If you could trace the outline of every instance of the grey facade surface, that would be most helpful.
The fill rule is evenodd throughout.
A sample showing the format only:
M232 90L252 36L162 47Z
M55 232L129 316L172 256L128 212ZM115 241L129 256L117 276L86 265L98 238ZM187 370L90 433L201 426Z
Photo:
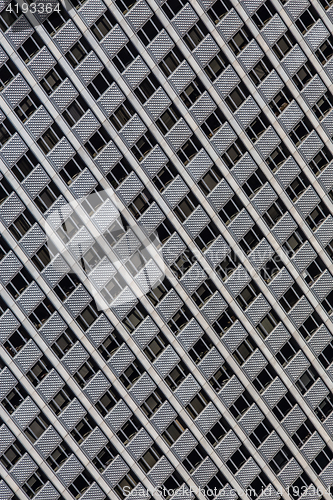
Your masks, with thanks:
M2 0L0 6L0 500L81 500L193 499L329 499L333 477L333 0L67 0L31 3Z

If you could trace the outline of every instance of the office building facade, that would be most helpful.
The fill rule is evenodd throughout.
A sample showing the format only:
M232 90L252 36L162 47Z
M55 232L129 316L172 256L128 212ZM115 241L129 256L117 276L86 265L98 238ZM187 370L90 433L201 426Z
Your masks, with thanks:
M71 0L32 2L2 0L0 7L0 500L62 500L216 499L259 498L328 499L333 481L333 111L333 0Z

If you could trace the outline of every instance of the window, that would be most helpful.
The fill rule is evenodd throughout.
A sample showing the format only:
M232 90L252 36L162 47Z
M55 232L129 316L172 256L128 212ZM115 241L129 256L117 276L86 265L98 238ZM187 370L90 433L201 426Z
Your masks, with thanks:
M175 313L173 317L169 320L168 325L172 332L176 335L186 326L192 317L192 315L187 307L187 306L184 305Z
M160 249L163 244L168 240L175 231L174 227L168 219L166 219L158 225L155 230L155 234L159 235L158 236L158 240L160 241L156 241L155 235L149 237L154 245L157 249Z
M36 221L29 210L26 208L8 228L11 233L18 242L27 232L34 224Z
M65 275L65 277L61 279L59 283L54 287L54 290L60 300L62 301L66 300L69 296L81 282L79 280L76 274L74 273L69 274L71 275Z
M297 230L286 240L282 246L285 251L289 257L290 259L306 240L302 232L298 227Z
M277 275L280 270L284 267L279 255L275 254L274 254L270 260L266 262L264 266L260 269L260 273L262 277L265 281L266 283L270 283L273 278Z
M213 222L210 222L198 235L194 240L197 246L200 248L201 252L205 252L209 247L216 239L219 235L219 231L216 226Z
M319 18L319 16L315 8L311 5L298 17L298 18L295 22L296 25L300 31L303 35L312 27Z
M116 0L115 2L117 6L123 14L124 15L135 5L136 1L137 0Z
M132 415L117 433L118 438L120 439L123 444L123 445L127 445L140 429L142 427L140 422L138 420L134 415Z
M275 8L272 4L270 0L266 0L264 4L252 15L252 19L256 25L259 30L261 30L270 20L276 13L277 12Z
M310 166L313 172L316 176L319 175L333 158L332 155L325 145L318 153L317 153L309 163Z
M88 42L84 37L81 37L68 51L65 55L66 58L69 63L72 67L72 68L76 68L83 60L86 56L91 50L90 44Z
M60 336L51 346L51 348L60 360L66 354L77 341L77 338L71 329L68 327Z
M100 398L95 404L96 409L97 409L102 416L105 417L116 404L120 399L120 397L118 393L114 387L110 387Z
M138 53L132 42L129 41L113 58L112 61L113 63L119 71L121 73L125 70L138 55Z
M327 208L325 204L321 201L316 207L309 215L310 216L306 217L306 221L312 231L315 231L320 224L328 217L330 213Z
M230 429L230 427L228 423L223 416L211 427L211 429L207 432L206 437L211 445L214 447L218 444L227 433Z
M300 197L310 184L309 180L308 179L304 174L302 171L290 184L286 189L286 191L288 195L294 203L299 197Z
M287 313L289 312L291 308L295 306L295 305L298 301L304 294L296 283L294 283L284 294L284 295L279 301L281 305Z
M228 467L232 472L234 474L239 470L250 457L250 455L244 445L241 445L231 456L227 461L226 464Z
M236 300L241 308L243 309L241 310L246 310L249 305L253 302L258 295L259 295L260 291L254 281L252 280L239 294L236 298Z
M76 320L79 325L83 331L86 331L94 322L101 313L97 309L95 302L92 299L92 301L76 318Z
M26 374L26 376L35 387L36 387L53 368L53 366L49 361L46 356L43 355L30 369Z
M333 453L327 445L324 448L316 457L311 463L311 465L315 471L318 475L321 473L333 458Z
M6 85L8 85L12 80L18 73L18 70L14 63L13 63L11 59L9 59L1 66L0 87L0 91L2 91Z
M227 58L221 50L218 54L216 54L204 68L204 70L209 79L213 82L222 73L224 69L226 69L229 64L229 62Z
M89 488L90 485L94 482L92 476L85 470L83 470L76 479L74 479L68 487L68 489L73 496L73 497L77 499L81 497L85 491Z
M139 379L144 370L140 362L136 359L126 368L126 369L119 378L125 387L127 389L128 389L133 386L135 382Z
M55 311L55 309L51 302L50 302L48 298L45 298L35 309L29 316L30 321L31 321L37 330L38 330Z
M180 436L186 429L186 426L180 417L177 417L166 429L162 434L162 436L169 446L172 446Z
M333 4L333 0L319 0L319 1L326 11L327 10L328 10L331 5Z
M282 60L285 56L292 48L295 44L296 42L293 36L289 30L275 43L277 44L273 45L272 49L279 60Z
M184 58L183 54L181 53L179 49L175 46L162 60L159 64L159 66L162 71L166 77L170 76L173 71L183 62Z
M137 34L144 46L146 46L156 37L158 33L162 31L163 27L163 26L156 15L155 13L141 28L137 33Z
M307 61L296 74L292 78L297 88L301 91L316 73L316 72L312 64L308 61Z
M212 341L208 335L207 334L203 334L201 338L192 346L188 353L189 355L196 364L200 363L200 362L209 351L214 345Z
M224 206L220 211L219 214L220 217L226 226L228 226L244 207L243 206L237 195L234 195Z
M265 160L269 168L274 172L287 160L287 158L291 156L289 151L286 146L282 143L281 143Z
M267 181L266 177L265 176L259 168L242 184L242 188L246 194L251 200L255 195Z
M219 392L222 388L234 374L227 362L224 362L223 364L214 374L209 380L209 382L213 388L216 392Z
M148 314L144 307L143 307L141 303L138 303L127 315L122 321L124 325L131 334L135 329L143 320L147 315Z
M105 67L102 71L95 76L91 82L87 86L88 89L96 101L108 88L109 88L114 81L109 72Z
M305 394L307 391L314 383L319 377L319 376L315 369L311 366L299 377L299 378L295 383L295 384L301 393L301 394Z
M68 446L63 440L57 447L49 456L46 460L50 467L56 472L72 453L71 449Z
M8 470L10 470L18 461L25 453L25 449L24 448L18 440L16 439L6 450L0 457L0 461L4 467Z
M202 83L198 78L195 78L185 89L180 95L180 97L188 109L189 108L196 102L196 100L205 92L205 88Z
M330 35L321 46L317 49L315 53L322 65L325 65L330 58L332 57L333 53L333 36L331 35Z
M28 95L22 99L18 105L16 106L14 110L17 115L22 122L24 123L35 111L41 104L41 103L39 99L33 91L30 91Z
M217 492L222 491L225 486L227 485L227 481L226 479L220 471L219 470L211 480L206 484L205 488L207 488L207 492L206 496L209 497L209 492L214 491L215 487Z
M166 135L177 122L181 117L181 116L177 109L174 105L172 105L164 111L156 121L156 124L163 135Z
M24 490L28 497L32 499L48 480L47 478L41 470L39 467L22 486L23 491Z
M230 169L237 163L246 151L245 147L240 139L237 139L227 150L222 156L222 158L227 167Z
M6 241L2 235L0 235L0 261L9 253L11 249L10 248Z
M160 192L163 192L166 187L171 183L178 174L178 172L175 168L171 162L169 162L169 163L163 166L155 176L154 176L152 180L156 187Z
M114 489L119 497L123 500L128 496L128 491L130 491L138 484L138 480L132 471L130 473L128 472L114 488Z
M322 302L322 306L323 306L328 315L331 315L333 311L333 294L331 291Z
M320 257L317 257L306 269L302 274L303 277L309 286L313 284L319 277L324 271L326 268L323 262Z
M0 125L0 147L4 145L10 138L10 137L16 133L15 129L7 117ZM3 179L2 182L3 184Z
M263 237L263 235L260 230L255 224L238 243L246 254L249 254L256 247Z
M136 88L134 92L136 96L143 105L154 93L160 86L159 82L153 74L154 73L150 73Z
M237 256L235 255L232 256L228 255L223 259L225 260L222 261L216 266L215 271L224 282L233 272L239 265L240 263Z
M96 424L94 420L88 415L86 415L76 426L70 433L75 440L79 445L87 438L96 426Z
M244 25L231 39L228 43L235 56L239 55L239 54L247 45L253 37L248 28Z
M323 323L323 321L316 311L314 311L303 323L299 328L299 331L302 335L305 340L308 340Z
M76 381L81 388L83 388L93 377L99 370L98 366L95 362L91 356L90 356L77 371L73 376Z
M57 251L49 241L47 246L44 244L31 258L32 261L39 271L42 271L51 261L57 252Z
M250 439L254 445L254 446L258 448L265 440L273 430L273 428L267 418L264 418L264 419L252 432L249 436Z
M271 228L276 224L287 211L286 207L285 206L279 197L263 215L263 219L264 219L268 227Z
M223 17L232 9L232 6L229 0L216 0L208 10L207 13L210 18L214 24L218 24Z
M274 369L271 365L268 364L265 368L263 368L253 381L253 383L259 393L261 393L267 388L277 375Z
M333 106L333 97L332 95L328 90L315 104L312 108L312 109L317 117L320 121L332 110Z
M311 436L315 431L315 429L313 425L309 419L306 419L300 426L298 429L291 437L295 444L300 448Z
M52 180L34 199L34 201L37 206L42 213L45 213L52 205L58 198L61 194L60 190L58 188Z
M214 284L210 279L206 279L197 289L191 296L194 301L199 309L208 301L217 290Z
M128 100L126 99L113 113L109 118L112 124L116 129L118 131L126 124L135 113L135 112L132 106Z
M66 23L69 18L68 14L67 13L62 6L59 5L59 10L60 12L57 11L53 11L49 16L42 24L51 37L52 36L59 31L60 28Z
M91 157L94 158L103 150L106 145L111 139L108 133L102 125L90 138L84 145Z
M288 447L285 445L274 455L274 457L270 460L269 465L276 475L277 474L278 474L289 461L293 456L290 451Z
M143 411L148 418L152 418L151 417L161 406L166 399L163 393L157 388L154 392L149 395L141 406L142 411Z
M200 180L199 179L198 184L199 186L206 196L213 190L222 178L222 176L219 169L218 169L216 165L213 165L208 172L204 174Z
M29 150L16 162L16 163L11 169L12 172L18 180L20 182L22 182L30 173L38 163L38 161L34 154Z
M106 361L116 352L120 345L124 342L122 338L116 330L114 330L102 343L98 348L98 350L101 355Z
M269 105L275 116L279 116L293 99L293 97L288 88L285 86L281 91L276 94L274 98L270 101Z
M236 420L239 420L242 416L254 402L252 398L249 393L245 390L236 400L230 407L229 409L232 414Z
M9 414L12 414L19 406L27 396L27 394L25 390L20 383L17 383L16 385L1 401L2 406L6 409Z
M218 107L216 110L209 115L201 125L201 127L203 131L209 139L212 138L226 120L223 114Z
M147 473L154 467L154 466L161 457L162 455L161 451L158 446L154 443L141 457L138 461L139 464L146 474Z
M33 280L32 277L29 272L26 268L22 268L11 280L6 286L7 291L11 294L14 299L17 299L29 285Z
M277 419L281 422L287 415L289 413L296 403L296 402L294 398L290 392L288 391L280 400L272 410Z
M93 33L97 39L99 41L100 41L109 33L113 26L115 26L116 22L113 16L109 10L106 10L94 23L90 28Z
M253 143L255 143L266 130L270 125L270 124L267 118L263 112L262 111L258 117L254 119L247 129L245 131L248 136Z
M241 82L235 87L225 99L225 101L229 107L232 112L234 112L237 110L250 94L250 93L247 88L243 82Z
M183 253L179 255L175 261L170 265L170 267L174 274L176 275L177 279L181 279L181 278L187 271L192 265L195 260L193 255L191 251L187 249L183 252Z
M56 415L59 415L68 405L74 398L74 395L70 389L66 384L53 398L49 403L49 405Z
M181 361L175 366L177 367L173 368L165 378L165 381L171 390L174 391L188 375L190 373L186 365Z
M108 442L102 449L94 458L92 461L96 468L101 472L103 472L106 468L118 454L111 442Z
M187 456L183 461L182 463L186 469L190 474L194 472L194 471L200 464L208 455L200 444L198 444Z
M37 138L37 143L45 155L48 154L61 139L64 135L59 126L55 123L53 123L41 136L38 140Z
M329 393L322 401L314 410L314 411L318 417L322 422L330 415L333 410L333 397L331 393Z
M199 204L197 199L194 194L191 193L193 192L189 192L178 204L174 209L174 212L178 219L182 222L184 222L192 213Z
M242 366L255 350L257 347L255 343L251 338L250 336L247 336L244 341L240 344L232 354L240 366Z
M329 344L323 349L318 357L318 358L322 365L326 368L333 362L333 347L332 342Z
M314 488L314 485L310 483L312 482L308 476L304 471L290 487L289 485L290 493L291 497L296 500L298 500L304 491L311 485L312 487L306 494L310 493L312 488Z
M86 102L82 97L83 96L78 96L72 103L68 105L66 109L62 114L62 115L70 127L73 127L77 121L81 118L88 109Z
M132 148L131 150L134 155L140 163L146 156L147 156L157 143L155 139L149 131L147 131L137 142Z
M159 281L154 284L154 288L151 288L146 294L147 297L154 306L155 308L157 305L165 296L171 289L171 285L168 279L164 278L163 282Z
M208 31L206 27L202 21L198 20L195 25L191 28L189 30L185 35L183 39L190 51L192 51L195 49L208 33Z
M196 137L197 136L192 135L192 137L185 142L182 146L176 153L181 162L186 166L187 166L189 162L193 159L202 148L202 146L200 142Z
M25 63L28 63L39 50L41 48L44 46L44 43L38 34L34 31L30 37L16 50Z
M29 425L24 431L25 434L29 439L33 444L40 437L49 426L50 424L48 420L43 413L40 413Z
M49 95L59 87L63 80L65 80L66 76L65 72L62 70L61 66L57 63L39 82L42 87L47 94L48 95Z
M175 470L161 486L161 487L165 493L164 494L164 498L165 500L169 500L171 497L171 492L174 491L181 489L180 488L182 484L184 489L185 485L185 484L183 479L177 471Z
M230 327L237 319L233 311L229 306L218 318L213 324L212 327L216 333L220 336L222 336Z
M273 65L272 64L267 57L268 56L264 56L249 72L248 74L253 82L255 86L261 85L260 84L273 69Z
M271 310L261 321L257 326L256 328L259 333L264 339L272 332L275 327L279 324L280 320L279 318L273 310Z
M209 400L206 394L202 389L191 401L185 408L193 419L195 419L203 410L207 405L209 402Z

